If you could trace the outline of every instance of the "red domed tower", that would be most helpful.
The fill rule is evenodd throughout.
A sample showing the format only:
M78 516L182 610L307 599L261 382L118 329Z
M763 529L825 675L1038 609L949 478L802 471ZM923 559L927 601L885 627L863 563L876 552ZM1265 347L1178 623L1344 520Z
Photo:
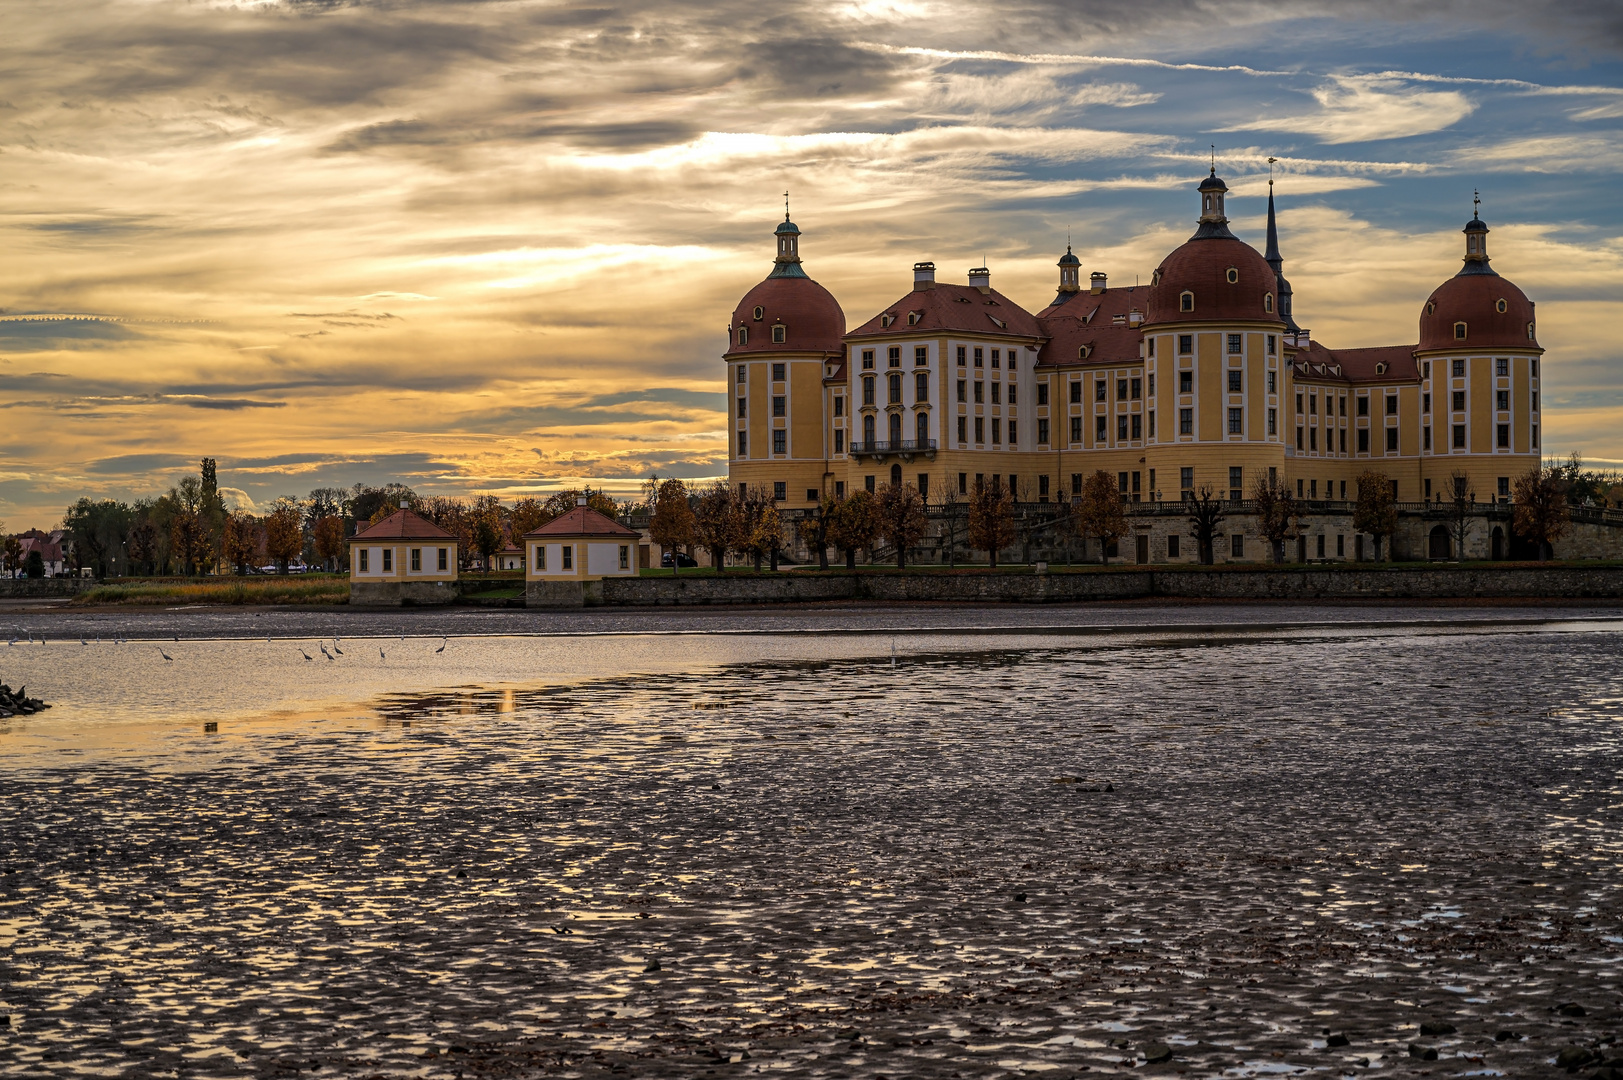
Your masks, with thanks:
M1288 386L1284 336L1287 328L1280 314L1277 293L1280 276L1261 254L1231 233L1225 208L1227 185L1213 171L1198 186L1201 208L1196 234L1165 258L1152 276L1143 331L1143 356L1150 389L1146 463L1154 466L1159 498L1171 500L1205 487L1222 497L1245 498L1259 476L1283 480L1286 423L1282 408ZM1223 453L1190 453L1196 445Z
M830 450L825 418L834 384L843 381L844 314L833 296L804 272L798 249L801 233L787 213L774 232L776 252L772 272L741 299L728 326L728 390L729 478L736 484L765 484L775 492L781 506L804 507L814 504L822 489Z
M1466 239L1463 268L1431 293L1420 314L1418 349L1423 399L1431 408L1422 410L1422 475L1430 490L1443 498L1462 475L1479 502L1507 499L1515 477L1538 464L1541 452L1540 411L1540 347L1537 340L1534 305L1519 288L1492 269L1487 250L1488 225L1475 212L1462 231Z

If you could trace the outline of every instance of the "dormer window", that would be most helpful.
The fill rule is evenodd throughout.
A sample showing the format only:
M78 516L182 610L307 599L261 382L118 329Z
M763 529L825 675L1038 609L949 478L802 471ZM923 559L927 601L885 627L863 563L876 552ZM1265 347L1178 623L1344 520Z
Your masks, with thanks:
M1503 298L1501 298L1496 301L1495 308L1500 313L1507 313L1508 307L1507 301Z
M1534 323L1530 321L1527 325L1527 336L1529 340L1534 340L1535 337L1534 332Z
M1183 291L1180 296L1180 311L1185 312L1194 312L1194 294L1190 291Z
M1378 362L1375 366L1375 371L1377 375L1384 375L1387 370L1387 364L1384 362Z
M885 313L880 318L880 323L881 327L889 327L894 323L896 316L891 313Z
M1091 345L1081 345L1078 350L1079 359L1085 360L1090 356L1092 349Z
M786 340L786 326L781 324L777 324L772 327L772 339L773 343L784 343Z
M908 320L909 325L917 325L921 318L921 313L917 311L913 311L909 313Z
M1428 301L1426 308L1426 312L1428 315L1435 314L1436 310L1436 306L1435 302Z
M753 310L753 317L755 321L761 321L764 316L764 308L760 306L756 306Z
M1239 280L1239 272L1237 268L1233 267L1229 267L1226 272L1226 280L1231 284L1236 284Z
M749 330L747 326L741 325L738 329L738 344L742 346L748 344Z
M1274 313L1274 298L1272 293L1265 294L1263 306L1265 313Z
M1455 340L1466 340L1467 336L1467 324L1464 322L1456 322L1454 325L1454 336Z

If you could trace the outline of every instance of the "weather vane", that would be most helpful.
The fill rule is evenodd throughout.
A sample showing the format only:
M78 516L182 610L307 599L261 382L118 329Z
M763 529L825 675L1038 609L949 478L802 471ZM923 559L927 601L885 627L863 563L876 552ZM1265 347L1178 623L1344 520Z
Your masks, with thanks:
M1480 197L1479 190L1474 189L1473 194L1473 217L1479 217Z
M1215 144L1211 144L1211 171L1214 176L1215 174Z
M1278 158L1270 156L1267 161L1270 166L1270 177L1269 182L1271 188L1274 182L1273 173L1274 172L1273 167Z
M790 220L789 199L789 192L787 189L784 193L785 203L785 218L786 222Z

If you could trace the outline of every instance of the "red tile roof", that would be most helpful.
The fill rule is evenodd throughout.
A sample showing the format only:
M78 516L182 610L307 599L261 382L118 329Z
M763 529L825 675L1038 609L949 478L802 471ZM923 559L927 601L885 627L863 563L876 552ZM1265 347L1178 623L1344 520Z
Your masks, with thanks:
M524 535L524 539L586 536L584 537L608 537L640 539L639 533L616 522L602 513L585 506L578 506L537 529Z
M1274 313L1265 310L1265 294L1277 292L1277 277L1262 255L1240 239L1229 236L1191 239L1167 256L1158 269L1159 280L1149 290L1146 324L1224 320L1279 321L1276 300ZM1180 309L1181 295L1185 290L1194 293L1194 310L1186 312ZM1232 284L1226 279L1230 267L1238 271L1238 281Z
M847 340L864 337L902 334L908 332L936 332L945 331L982 336L1043 337L1043 332L1035 316L994 289L983 294L979 288L966 285L937 284L932 288L916 289L847 335ZM895 316L889 326L882 326L885 315ZM916 312L917 320L909 319Z
M729 330L728 354L787 352L841 352L846 323L844 315L838 303L826 288L810 278L783 276L764 279L746 294L734 312ZM785 342L772 342L772 328L777 322L785 326ZM748 344L735 344L738 326L749 328ZM754 316L756 306L763 310L759 321Z
M389 540L456 540L456 536L409 510L401 509L349 538L349 542Z
M1419 371L1415 356L1416 346L1410 345L1333 350L1314 340L1308 347L1297 352L1294 361L1296 377L1304 380L1355 383L1386 383L1419 381ZM1377 365L1385 364L1385 370L1377 372Z
M1446 281L1434 291L1420 315L1420 350L1539 349L1536 338L1529 338L1528 327L1535 320L1534 305L1516 285L1495 273L1462 273ZM1456 340L1454 327L1457 322L1467 323L1467 338ZM1506 311L1502 313L1497 310L1499 300L1505 301Z
M1038 367L1097 363L1139 362L1142 336L1140 327L1130 324L1130 314L1135 309L1143 313L1146 289L1124 288L1074 294L1062 303L1052 304L1038 315L1038 321L1049 341L1040 349ZM1080 348L1089 346L1089 356L1080 357Z

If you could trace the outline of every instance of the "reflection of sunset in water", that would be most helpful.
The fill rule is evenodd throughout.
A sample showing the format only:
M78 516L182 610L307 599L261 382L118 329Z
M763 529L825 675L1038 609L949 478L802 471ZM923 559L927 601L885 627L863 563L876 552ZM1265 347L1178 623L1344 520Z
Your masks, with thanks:
M1382 1074L1408 1068L1410 1043L1438 1050L1438 1067L1529 1075L1562 1049L1612 1030L1618 844L1608 822L1622 697L1613 624L1505 627L1003 636L910 635L891 666L889 637L453 639L449 667L426 675L406 659L439 643L410 637L334 684L275 641L181 642L192 665L138 677L115 650L83 650L82 699L0 732L9 781L0 813L2 1071L263 1076L316 1068L333 1075L656 1075L725 1062L800 1075L941 1076L1106 1066L1173 1051L1175 1067L1234 1077L1330 1066ZM204 735L201 718L220 706L219 732Z

